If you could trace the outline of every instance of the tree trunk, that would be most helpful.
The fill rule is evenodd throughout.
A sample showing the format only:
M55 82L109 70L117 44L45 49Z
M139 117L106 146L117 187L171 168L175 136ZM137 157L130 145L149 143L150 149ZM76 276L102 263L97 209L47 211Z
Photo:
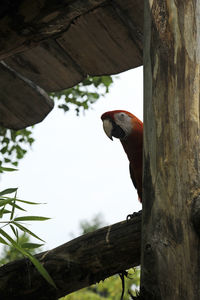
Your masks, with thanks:
M36 300L55 300L81 288L86 287L115 274L123 271L140 264L141 228L141 213L132 219L108 226L91 233L86 234L54 249L37 255L37 257L52 277L58 289L56 289L49 285L41 276L28 259L24 259L12 262L0 268L0 299L7 300Z
M144 122L145 126L144 137L144 190L143 213L142 246L142 265L141 294L145 299L182 300L186 299L195 300L200 299L200 247L199 238L194 229L192 222L192 208L196 207L195 214L198 219L200 184L200 157L199 122L199 92L200 40L200 1L196 0L191 1L185 0L145 0L144 72ZM198 220L194 223L199 224Z

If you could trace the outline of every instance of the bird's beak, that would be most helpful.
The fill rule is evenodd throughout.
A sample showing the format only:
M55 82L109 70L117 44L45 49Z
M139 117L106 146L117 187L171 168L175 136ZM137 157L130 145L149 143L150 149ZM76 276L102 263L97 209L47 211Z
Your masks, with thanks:
M112 122L108 119L104 119L103 122L103 128L107 136L112 140L113 140L112 135L113 126Z

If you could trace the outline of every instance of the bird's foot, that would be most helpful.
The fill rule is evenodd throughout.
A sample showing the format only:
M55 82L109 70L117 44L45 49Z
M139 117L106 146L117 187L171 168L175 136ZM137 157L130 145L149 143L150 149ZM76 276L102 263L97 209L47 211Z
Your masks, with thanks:
M128 216L126 218L127 222L134 218L135 217L141 215L142 211L143 210L141 210L137 212L133 212L133 214L126 215Z

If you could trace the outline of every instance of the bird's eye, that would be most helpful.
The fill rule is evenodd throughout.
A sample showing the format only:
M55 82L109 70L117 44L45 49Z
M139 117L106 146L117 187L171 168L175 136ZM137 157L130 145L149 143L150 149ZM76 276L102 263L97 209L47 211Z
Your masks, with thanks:
M120 113L120 118L123 119L124 119L124 113Z

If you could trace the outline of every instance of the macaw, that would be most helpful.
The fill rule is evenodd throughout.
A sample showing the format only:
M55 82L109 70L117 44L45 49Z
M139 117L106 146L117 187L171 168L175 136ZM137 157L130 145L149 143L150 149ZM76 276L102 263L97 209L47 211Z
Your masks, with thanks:
M116 110L110 111L104 113L101 117L103 123L103 127L105 132L108 137L112 140L112 136L119 139L127 155L129 162L130 174L133 184L137 190L138 196L139 201L142 202L142 170L143 148L143 123L134 115L127 111L123 110Z

